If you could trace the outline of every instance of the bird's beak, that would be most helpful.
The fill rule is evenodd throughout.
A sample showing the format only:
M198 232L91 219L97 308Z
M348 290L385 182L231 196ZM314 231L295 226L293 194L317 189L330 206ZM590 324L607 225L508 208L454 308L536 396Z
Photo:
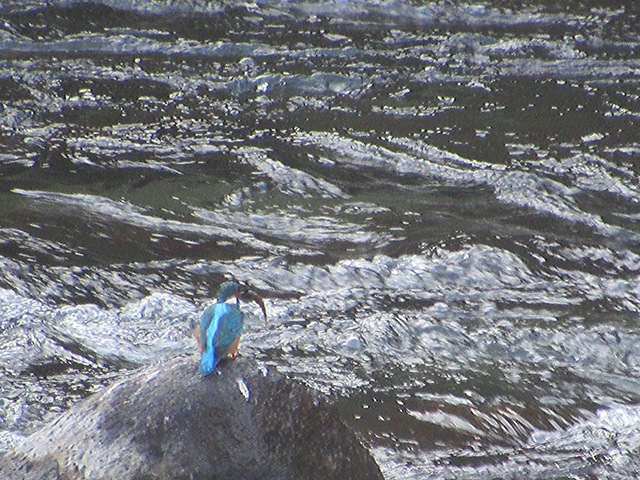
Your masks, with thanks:
M255 293L249 290L241 293L241 299L245 301L253 300L259 305L264 315L265 323L268 324L266 309L263 299Z

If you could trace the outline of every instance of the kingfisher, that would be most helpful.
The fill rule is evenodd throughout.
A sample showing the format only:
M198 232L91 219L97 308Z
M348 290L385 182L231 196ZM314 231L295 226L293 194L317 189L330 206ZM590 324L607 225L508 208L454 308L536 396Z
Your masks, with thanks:
M201 352L201 358L199 370L203 376L212 373L220 359L229 356L235 358L244 322L244 314L239 308L240 300L252 300L259 304L267 324L267 315L263 299L249 290L249 288L232 281L222 283L217 293L217 299L216 303L206 308L201 316L199 326L195 333L198 348Z

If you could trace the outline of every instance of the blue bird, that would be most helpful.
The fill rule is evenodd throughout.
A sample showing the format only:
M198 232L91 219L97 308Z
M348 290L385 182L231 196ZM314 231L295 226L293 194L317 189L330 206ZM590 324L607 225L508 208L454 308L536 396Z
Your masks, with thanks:
M244 315L239 306L240 300L254 300L260 305L267 323L266 311L263 300L257 295L235 282L228 281L221 284L217 294L217 302L205 309L201 316L199 328L196 328L196 340L201 354L201 358L199 370L202 375L208 375L214 370L220 359L229 356L235 357L243 327ZM235 302L227 303L235 298Z

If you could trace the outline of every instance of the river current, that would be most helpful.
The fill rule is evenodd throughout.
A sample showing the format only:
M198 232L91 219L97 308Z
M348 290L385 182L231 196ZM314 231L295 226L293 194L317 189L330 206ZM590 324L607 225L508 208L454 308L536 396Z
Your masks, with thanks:
M140 366L196 349L189 329L225 278L250 283L265 299L270 321L266 326L256 305L244 305L248 317L240 350L331 396L343 417L373 453L387 479L629 479L640 475L640 134L640 30L636 8L623 2L281 1L240 2L108 0L91 3L49 0L0 3L0 434L2 452L88 395Z

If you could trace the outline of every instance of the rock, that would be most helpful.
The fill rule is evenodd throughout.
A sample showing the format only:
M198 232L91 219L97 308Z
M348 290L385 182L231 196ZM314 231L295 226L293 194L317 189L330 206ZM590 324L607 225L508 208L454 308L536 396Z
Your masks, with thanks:
M25 480L128 479L223 479L230 480L383 479L377 464L340 419L325 397L249 359L222 362L214 373L207 377L199 376L196 356L183 356L141 370L81 402L7 453L0 461L0 478Z

